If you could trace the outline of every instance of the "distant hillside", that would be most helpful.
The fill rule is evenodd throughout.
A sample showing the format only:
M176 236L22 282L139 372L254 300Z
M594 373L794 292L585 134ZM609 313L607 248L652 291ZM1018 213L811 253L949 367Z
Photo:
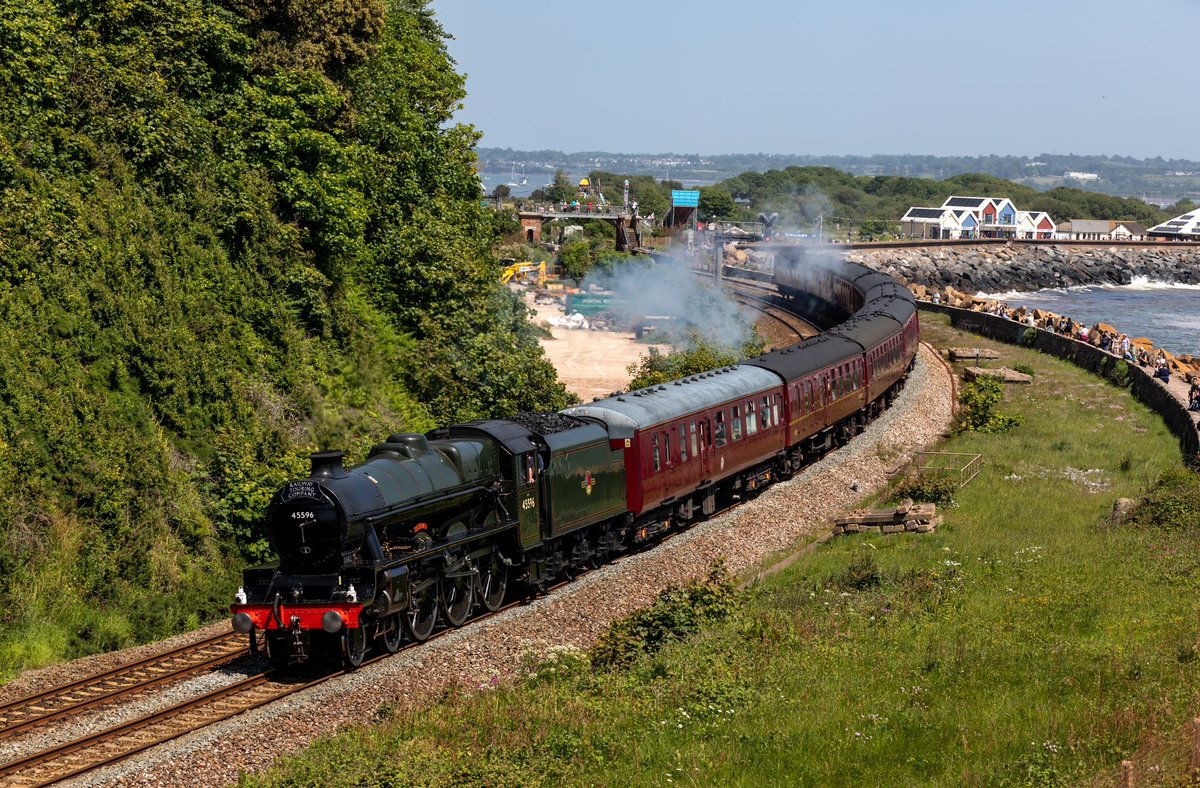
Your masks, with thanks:
M858 176L891 176L938 179L971 173L989 175L1044 191L1059 187L1070 187L1118 196L1139 198L1164 207L1187 197L1200 203L1200 162L1186 160L1136 159L1131 157L1045 154L1034 157L988 155L971 157L907 155L831 156L740 154L706 156L697 154L624 154L600 152L523 151L504 148L479 148L481 169L508 171L514 166L532 173L562 169L572 173L599 170L672 179L693 184L709 184L749 172L764 172L792 167L829 167Z

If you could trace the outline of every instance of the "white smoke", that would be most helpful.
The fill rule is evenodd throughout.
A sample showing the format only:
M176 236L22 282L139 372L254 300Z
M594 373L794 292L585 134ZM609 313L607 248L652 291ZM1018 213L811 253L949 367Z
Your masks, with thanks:
M714 286L712 280L691 272L686 261L673 257L658 260L638 259L615 267L610 271L594 271L583 281L583 289L593 287L614 292L626 313L646 317L670 316L673 324L672 334L681 337L691 333L706 343L724 348L739 349L753 337L755 320L726 292Z

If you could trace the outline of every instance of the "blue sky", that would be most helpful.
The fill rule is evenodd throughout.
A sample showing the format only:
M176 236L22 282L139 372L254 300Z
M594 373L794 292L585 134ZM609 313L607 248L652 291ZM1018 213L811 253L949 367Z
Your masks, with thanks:
M540 0L433 0L430 7L453 38L447 46L467 79L468 98L457 119L483 131L482 146L632 153L930 154L971 155L1102 154L1200 159L1200 1L1146 0L1138 4L1111 0L998 0L989 4L884 0L723 0L567 2Z

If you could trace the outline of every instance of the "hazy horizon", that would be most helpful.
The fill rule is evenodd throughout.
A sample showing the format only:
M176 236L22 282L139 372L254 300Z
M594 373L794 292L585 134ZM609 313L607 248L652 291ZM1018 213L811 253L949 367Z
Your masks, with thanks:
M467 96L455 119L482 131L481 147L569 151L704 151L707 156L756 151L769 155L919 155L962 156L1066 154L1200 160L1200 104L1187 100L1200 5L1182 0L1150 0L1134 9L1115 0L1061 0L1055 4L1015 0L998 11L930 4L900 4L875 0L838 4L751 0L736 4L697 0L685 6L615 0L600 6L517 0L502 4L432 0L431 9L452 38L446 46L466 79ZM909 154L866 153L901 149Z

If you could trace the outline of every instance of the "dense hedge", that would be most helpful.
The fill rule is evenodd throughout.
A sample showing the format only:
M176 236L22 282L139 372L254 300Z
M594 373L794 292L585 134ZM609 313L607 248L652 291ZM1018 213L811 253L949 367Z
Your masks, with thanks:
M567 405L569 397L540 353L520 304L499 287L491 218L479 204L471 128L449 123L464 90L444 47L444 33L422 0L328 4L298 0L134 0L81 4L64 0L11 0L0 10L0 521L0 674L62 657L156 637L210 618L228 600L239 565L266 554L257 523L272 488L306 467L305 454L320 445L360 451L384 434L452 421Z

